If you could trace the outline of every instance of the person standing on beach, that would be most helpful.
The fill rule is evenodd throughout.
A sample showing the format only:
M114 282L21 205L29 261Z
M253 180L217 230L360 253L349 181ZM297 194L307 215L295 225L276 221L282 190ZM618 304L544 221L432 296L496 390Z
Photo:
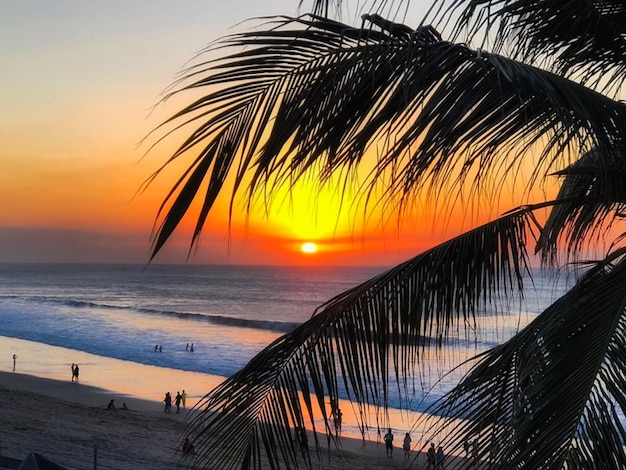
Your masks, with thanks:
M436 464L436 452L435 448L434 443L431 442L430 446L427 453L427 469L434 469Z
M76 383L80 382L79 381L79 368L78 364L75 364L74 367L74 374L73 372L74 380L72 380Z
M410 455L411 448L411 444L412 440L410 436L409 432L406 432L403 442L403 447L405 458L406 459L408 459Z
M388 458L392 458L393 452L393 441L394 437L391 428L389 428L387 433L385 434L384 438L386 449L386 454Z
M17 357L16 354L13 354L12 359L13 357L13 371L15 371L16 367L16 361Z
M436 453L436 468L443 468L443 466L445 458L445 454L442 447L440 446L439 446Z
M341 434L342 424L342 413L341 409L337 407L334 411L333 413L334 419L334 424L336 433L338 436Z
M186 407L186 403L187 395L184 389L183 390L181 395L181 399L183 408L184 410Z
M75 380L75 375L76 377L75 370L76 364L74 363L72 363L71 366L71 381L74 382Z
M182 396L178 390L175 398L176 412L176 414L180 414L180 409L182 398Z

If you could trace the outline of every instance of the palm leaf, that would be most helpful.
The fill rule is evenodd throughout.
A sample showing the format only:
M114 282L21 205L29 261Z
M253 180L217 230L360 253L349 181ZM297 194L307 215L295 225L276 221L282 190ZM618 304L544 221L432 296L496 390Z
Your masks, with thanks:
M623 155L613 153L605 154L592 150L581 157L578 161L562 171L556 173L564 178L553 208L545 224L536 249L541 252L544 260L555 261L558 248L558 243L563 237L570 254L578 252L589 240L589 236L600 235L611 228L616 219L621 219L626 209L626 172Z
M478 458L491 469L551 469L570 468L585 469L624 468L626 464L626 432L623 421L626 405L623 392L626 388L626 263L622 252L617 258L617 264L600 263L585 274L573 288L509 341L483 354L461 383L431 411L450 417L461 417L464 424L439 428L437 437L452 452L461 448L463 442L473 441L477 443ZM470 463L465 462L453 468L462 468Z
M472 38L476 35L485 38L494 33L495 51L508 50L511 57L531 63L535 61L552 62L553 70L559 74L580 76L583 83L595 82L608 89L619 91L626 76L626 6L623 1L607 0L588 1L584 0L454 0L452 10L458 10L459 16L456 29L457 37L466 36ZM449 16L451 12L447 10L445 14Z
M206 468L260 468L264 465L294 467L311 465L310 454L300 459L295 428L312 427L317 460L321 462L319 429L314 420L323 419L330 446L335 441L325 402L337 403L342 391L363 410L364 426L372 419L381 420L388 405L391 381L397 383L401 394L407 394L406 381L414 374L420 351L446 337L449 327L463 320L474 325L477 306L492 302L494 292L519 292L522 275L528 268L524 246L532 218L524 211L517 211L447 242L330 300L319 308L310 320L278 339L255 357L241 370L212 391L200 402L188 429L189 436L200 450L189 465L202 465ZM392 373L388 368L388 360L393 363Z
M216 199L228 177L234 175L231 203L249 177L248 201L263 193L271 203L272 188L293 182L315 170L322 184L336 174L344 174L346 186L352 182L367 150L375 146L380 155L361 191L367 205L372 189L385 182L385 201L400 204L427 186L438 187L450 180L460 183L470 174L478 180L491 171L511 171L538 142L544 144L536 175L547 168L558 169L566 166L568 151L596 147L601 151L623 145L626 126L626 107L559 76L499 56L473 51L464 46L441 41L436 31L424 27L410 34L403 29L379 29L383 19L370 15L371 24L358 28L315 17L279 20L275 28L229 36L214 48L233 47L240 51L219 60L209 61L188 69L174 93L206 91L159 128L166 133L191 128L191 132L169 161L190 155L198 171L189 171L165 201L159 214L162 220L155 236L154 256L189 208L203 183L208 186L192 240L196 240ZM203 168L207 177L201 181Z

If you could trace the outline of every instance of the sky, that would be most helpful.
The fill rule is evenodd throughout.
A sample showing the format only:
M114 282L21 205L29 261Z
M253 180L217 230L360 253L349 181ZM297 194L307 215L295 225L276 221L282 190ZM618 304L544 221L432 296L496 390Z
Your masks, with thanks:
M145 263L149 260L151 234L159 206L180 173L170 172L155 180L145 191L139 191L143 183L169 156L165 145L149 152L142 139L161 122L178 110L169 103L158 104L163 92L189 60L212 40L247 27L240 22L260 15L297 14L298 0L251 1L247 0L108 0L0 1L0 167L0 262ZM192 219L187 220L153 262L161 263L395 265L436 244L444 235L418 211L405 218L401 227L392 223L383 227L378 219L366 222L339 212L339 198L331 191L322 194L300 191L268 214L259 208L246 219L243 205L237 205L232 223L228 223L226 198L222 198L208 222L196 250L189 251ZM300 247L303 242L317 242L317 253L302 253ZM453 232L458 225L453 219L444 225Z

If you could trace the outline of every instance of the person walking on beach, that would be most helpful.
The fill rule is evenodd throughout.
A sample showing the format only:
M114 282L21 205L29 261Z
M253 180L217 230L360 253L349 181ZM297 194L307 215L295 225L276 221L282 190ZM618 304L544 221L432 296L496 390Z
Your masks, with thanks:
M411 448L411 444L412 440L410 436L409 432L406 432L403 442L403 447L405 458L406 459L408 459L410 455Z
M191 343L190 350L192 353L194 350L194 345L195 344Z
M13 371L15 371L16 367L16 361L17 357L16 354L13 354L12 359L13 357Z
M187 395L184 389L183 390L181 395L181 399L183 408L184 410L186 407L186 403Z
M182 398L182 396L178 390L175 398L176 412L176 414L180 414L180 409Z
M78 364L72 363L71 367L72 377L71 381L74 383L77 383L79 379L79 368Z
M342 425L342 413L341 409L337 407L334 411L333 413L335 430L338 437L341 433Z
M394 437L391 428L389 428L387 433L385 434L384 438L386 449L386 454L388 458L392 458L393 452L393 441Z
M164 400L165 405L164 408L164 412L169 413L170 413L171 409L172 402L172 398L170 392L166 392Z

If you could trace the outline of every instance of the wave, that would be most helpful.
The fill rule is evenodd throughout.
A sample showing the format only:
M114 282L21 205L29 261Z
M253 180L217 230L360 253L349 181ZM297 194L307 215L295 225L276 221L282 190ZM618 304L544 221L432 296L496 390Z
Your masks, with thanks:
M265 330L269 331L286 333L290 332L302 323L270 320L251 319L221 315L215 315L198 313L182 312L139 307L131 307L77 300L34 297L29 300L47 304L57 305L79 309L88 308L135 312L148 315L157 315L193 321L204 321L222 326L227 326Z

